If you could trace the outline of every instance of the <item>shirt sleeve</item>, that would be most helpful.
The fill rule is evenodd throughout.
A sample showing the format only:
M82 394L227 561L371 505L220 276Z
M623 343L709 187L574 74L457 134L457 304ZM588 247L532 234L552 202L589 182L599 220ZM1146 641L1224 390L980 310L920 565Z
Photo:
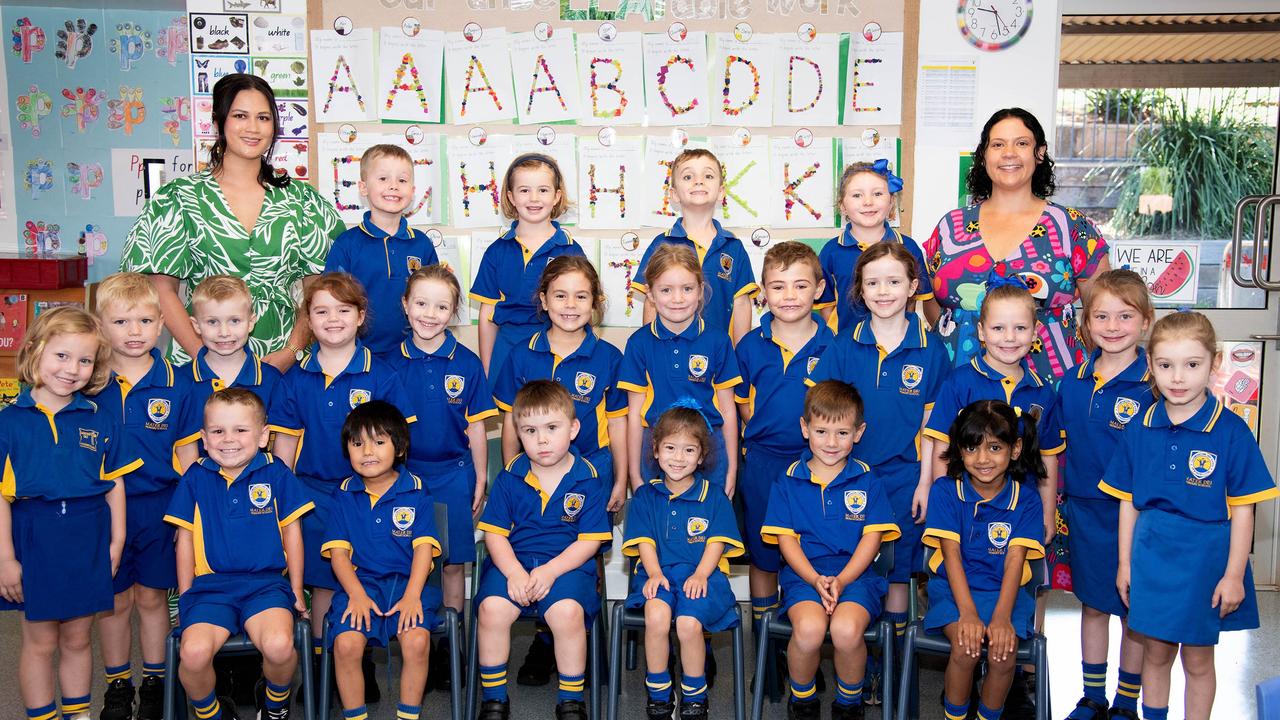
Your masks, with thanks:
M1070 223L1071 255L1071 265L1076 278L1088 278L1095 274L1100 263L1108 254L1109 246L1099 230L1089 218L1074 208L1066 208Z
M304 427L297 396L296 385L301 373L306 371L295 365L280 379L271 395L270 403L268 407L269 427L274 431L296 436L301 435Z
M108 434L104 439L104 446L99 478L104 481L112 481L138 469L143 466L144 462L138 454L136 446L128 440L128 436L118 424L111 422L107 429Z
M490 532L508 538L514 525L508 494L508 484L512 482L512 476L504 470L499 472L494 482L484 509L477 525L477 529L486 532Z
M281 528L289 525L314 508L315 504L293 472L279 460L272 462L277 468L273 487L276 494L276 503L278 522Z
M176 399L178 406L177 420L179 431L178 438L174 443L175 447L198 441L203 424L203 405L201 401L203 395L196 392L196 386L185 366L181 368L175 368L175 386L182 388Z
M477 361L469 363L468 381L466 387L467 396L465 400L465 418L468 423L479 422L498 415L498 409L494 402L494 395L484 374L481 364Z
M743 381L734 386L735 396L735 401L740 404L746 404L750 402L750 394L753 383L752 358L752 352L751 348L754 344L754 331L741 339L734 351Z
M378 398L394 405L404 416L409 423L416 422L417 418L412 400L403 385L398 374L392 371L389 366L383 364L379 389Z
M611 344L607 343L609 356L609 368L613 376L607 387L605 397L605 411L608 418L625 417L629 408L629 399L626 391L619 386L619 379L617 375L622 361L622 353Z
M921 248L914 239L904 235L901 240L904 246L916 261L918 281L917 289L914 298L919 301L933 300L934 294L930 273Z
M612 527L608 518L607 507L609 491L605 489L606 485L597 481L594 485L594 491L586 492L586 496L583 509L578 519L578 534L577 539L581 541L599 541L607 545L613 540Z
M619 388L625 391L645 393L651 385L646 368L645 346L642 333L650 332L649 326L643 326L635 331L628 339L619 372L618 381Z
M639 545L648 544L657 547L655 524L652 517L652 505L656 495L646 483L635 492L627 511L624 527L624 539L622 547L623 556L634 557L639 557Z
M881 480L873 473L869 478L868 489L868 500L865 523L863 527L863 534L871 532L882 532L882 542L887 542L895 540L901 537L901 532Z
M333 549L345 549L354 558L355 550L352 544L347 515L347 501L343 496L351 493L339 487L335 488L330 500L330 509L326 525L321 548L321 557L331 558ZM357 499L363 502L363 497Z
M819 260L823 272L825 283L822 294L815 300L814 309L818 310L837 305L837 290L831 249L834 243L838 243L838 237L830 240L824 245L819 254Z
M763 541L768 544L777 544L779 537L786 536L798 539L800 535L795 531L790 502L790 494L787 488L789 481L784 473L773 484L760 531Z
M1224 408L1223 417L1219 421L1231 421L1234 436L1229 445L1233 450L1229 455L1227 468L1228 472L1226 488L1228 506L1237 506L1253 504L1276 497L1280 494L1268 469L1258 446L1243 422L1234 422L1239 418L1233 417L1224 417L1231 412Z
M1018 515L1013 527L1009 545L1028 547L1027 559L1032 560L1043 558L1045 553L1042 541L1045 536L1043 506L1037 490L1032 481L1021 484L1017 503Z
M717 369L712 378L713 388L717 390L732 388L742 383L742 377L731 341L724 335L720 340L718 350Z
M195 473L189 470L180 480L175 490L164 516L164 521L175 526L194 532L196 505L194 490Z
M1101 480L1097 487L1103 492L1118 499L1132 502L1134 498L1134 469L1133 456L1139 445L1140 436L1148 430L1140 424L1142 417L1135 417L1132 422L1136 424L1121 434L1121 440L1117 444Z
M942 564L941 548L943 539L961 543L960 501L957 495L957 481L949 477L943 477L936 480L931 488L926 525L922 538L923 545L938 550L929 558L929 568L937 574Z
M415 236L422 240L424 244L424 249L422 253L422 263L423 267L438 264L441 262L434 244L424 232L414 230Z
M439 557L442 553L439 530L435 522L435 504L433 496L426 489L424 480L422 491L418 493L417 512L412 528L412 546L415 550L425 544L430 545L433 558Z
M951 372L951 359L941 338L936 335L930 333L926 336L928 345L926 377L922 391L922 396L926 409L931 410L935 408L938 397Z
M482 304L495 305L502 299L501 282L499 277L498 256L501 246L501 240L489 246L482 257L475 281L472 285L469 294L471 299Z
M1059 393L1051 391L1052 395L1051 401L1046 403L1041 416L1037 422L1037 436L1040 449L1042 455L1056 455L1062 453L1066 447L1060 415L1058 411L1058 399Z
M734 298L747 294L755 294L759 290L750 261L741 240L729 243L728 248L734 261L731 281L734 291Z
M297 215L295 223L297 233L296 238L287 250L292 260L291 266L299 278L324 272L326 258L334 239L346 230L333 202L325 200L315 187L305 182L293 181L285 189L293 191L284 195L278 201L292 204ZM296 197L291 201L289 196L296 193Z
M725 545L722 557L727 558L742 556L746 551L737 525L736 516L728 499L720 488L713 485L709 488L709 503L711 511L710 515L707 542L721 542Z
M516 358L520 351L519 345L510 352L506 353L500 365L491 374L492 398L498 408L505 412L511 412L514 404L514 399L519 389L520 384L515 377L516 369Z
M960 396L961 390L957 377L954 372L947 381L943 383L939 389L923 434L944 442L950 442L949 435L950 427L963 406L963 400Z
M843 351L837 343L833 341L824 351L813 369L804 380L806 386L812 387L823 381L834 379L841 379L845 374L841 370Z
M191 249L195 236L187 227L188 216L199 218L199 212L187 213L182 206L180 187L189 189L196 180L180 179L163 185L149 200L129 231L121 258L121 270L168 275L182 279L191 278L195 271L195 263Z
M647 284L644 281L645 273L649 261L653 253L660 244L662 244L665 232L655 237L642 255L639 265L636 267L631 284L631 288L644 293L648 292Z
M342 271L350 272L351 264L348 251L351 244L348 240L346 232L344 232L336 238L326 258L324 268L325 273Z

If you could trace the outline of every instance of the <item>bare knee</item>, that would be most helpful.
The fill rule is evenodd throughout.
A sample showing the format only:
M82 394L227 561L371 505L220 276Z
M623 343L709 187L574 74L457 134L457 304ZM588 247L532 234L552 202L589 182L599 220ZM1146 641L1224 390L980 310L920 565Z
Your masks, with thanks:
M971 656L955 644L953 644L948 663L966 672L971 672L977 665L979 658Z
M994 676L1011 676L1014 672L1016 664L1016 654L1011 653L1002 660L998 660L989 656L987 662L988 672Z
M477 614L479 625L486 627L507 627L514 621L514 616L518 614L518 610L506 600L496 597L490 597L481 602Z
M205 668L210 666L217 649L211 639L205 638L194 638L188 639L184 637L180 647L180 660L181 664L190 668Z
M559 601L546 611L544 619L554 633L574 630L583 628L585 620L585 611L579 603L572 601Z
M402 655L407 663L413 660L425 661L429 649L430 637L429 632L422 628L413 628L399 635L399 639Z
M168 609L167 594L165 592L148 588L135 588L135 602L138 608L141 612L150 614L158 612L162 610L167 613Z
M1212 647L1183 646L1181 653L1182 664L1186 675L1201 678L1215 676L1214 656Z
M64 624L60 629L57 642L59 650L64 654L81 653L89 651L91 641L91 625L85 624L81 627L72 627Z
M646 603L644 607L645 619L646 627L656 630L660 629L664 632L669 631L672 617L671 609L665 602L654 600Z
M1154 641L1149 639L1144 645L1144 664L1149 663L1154 666L1164 668L1171 667L1178 651L1178 646L1160 641Z
M806 652L815 652L819 650L825 638L827 630L826 624L820 621L811 620L807 618L793 623L792 640L799 649Z
M266 662L275 665L283 664L291 660L295 651L292 633L278 630L271 630L263 634L258 649Z
M864 628L852 623L832 623L830 630L833 645L839 650L858 650L865 646Z
M697 642L703 642L703 626L696 618L685 616L676 619L676 629L678 638L682 644Z
M340 662L348 661L354 659L358 660L362 657L367 641L362 633L354 631L347 631L338 635L333 642L333 648L335 659Z

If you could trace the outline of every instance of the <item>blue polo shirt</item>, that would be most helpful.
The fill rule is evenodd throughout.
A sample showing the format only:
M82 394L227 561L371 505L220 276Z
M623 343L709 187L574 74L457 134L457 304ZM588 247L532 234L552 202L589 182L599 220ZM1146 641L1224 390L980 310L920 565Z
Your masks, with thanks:
M943 477L936 480L931 490L923 543L936 551L929 557L929 569L942 579L947 578L940 544L944 538L960 544L965 575L970 588L985 591L998 591L1002 584L1007 547L1022 546L1027 548L1027 561L1043 558L1044 521L1041 503L1033 477L1024 484L1009 477L1003 489L991 500L985 500L972 486L967 474L961 479ZM1029 563L1025 561L1020 584L1024 585L1032 578Z
M369 300L368 323L369 330L363 340L375 354L382 356L396 352L401 341L409 337L410 329L401 302L409 276L419 268L439 262L435 247L425 232L410 228L406 218L401 217L398 231L391 236L371 222L371 212L366 211L360 224L343 232L335 239L325 262L324 272L349 272L363 284Z
M334 491L324 543L321 549L322 556L328 558L335 547L349 551L358 576L380 578L410 575L415 549L424 544L431 546L432 557L439 557L441 550L434 518L434 504L421 479L402 468L397 478L380 497L367 491L362 477L350 476Z
M445 342L433 353L426 353L410 340L403 341L397 354L386 357L387 362L397 375L416 416L431 421L410 424L410 450L408 464L415 470L420 463L432 463L470 457L470 444L466 431L470 423L482 421L497 414L481 363L475 353L459 343L451 331L445 329Z
M125 478L125 489L128 497L170 489L176 485L180 477L180 470L175 451L178 446L199 440L203 417L203 405L198 405L189 376L172 366L159 350L151 349L151 369L135 385L113 371L107 384L93 399L102 411L111 413L119 422L133 452L139 453L145 464Z
M644 253L630 285L635 289L648 294L648 288L644 281L645 271L652 255L659 246L665 243L682 244L694 250L703 269L706 285L703 316L710 327L723 332L729 332L735 299L742 295L751 295L759 291L745 248L740 240L712 219L716 234L707 247L696 244L688 235L680 217L667 232L657 236Z
M218 573L284 572L287 568L281 530L315 507L298 481L286 465L267 453L258 453L233 481L225 475L219 465L205 456L189 467L183 477L165 515L165 521L192 532L194 537L196 576Z
M813 455L807 449L799 460L791 465L772 487L761 535L765 542L776 545L780 536L794 537L798 542L805 557L813 562L826 558L851 558L865 533L882 532L882 543L894 540L901 536L894 514L880 481L865 463L850 457L843 471L826 485L813 476L807 464Z
M630 557L639 557L639 545L648 544L655 547L660 565L664 569L680 565L688 566L689 573L701 562L707 543L716 542L725 543L718 568L728 575L727 558L741 556L745 550L738 531L734 511L724 492L702 477L695 477L693 484L681 494L672 494L662 479L652 479L636 491L628 508L622 553Z
M571 544L579 540L609 542L613 537L606 511L608 496L593 466L574 452L575 462L551 495L544 492L528 457L523 454L517 455L495 479L485 508L478 524L478 529L506 537L518 558L532 557L541 560L553 558L565 551ZM584 563L594 574L594 559Z
M851 327L868 318L870 312L863 304L854 302L851 296L857 263L863 253L870 245L860 244L852 235L851 223L846 223L843 233L826 242L818 256L825 275L826 285L822 294L815 303L815 308L835 307L828 321L833 330ZM934 297L924 257L920 247L911 237L903 235L885 221L883 237L879 242L896 242L902 244L916 261L918 284L914 300L925 301Z
M811 373L808 383L812 385L825 380L834 379L854 384L863 400L866 430L857 447L857 457L875 467L891 461L918 462L920 458L918 442L924 413L932 411L951 368L951 361L945 346L937 336L927 330L917 314L907 314L908 328L900 344L890 353L877 343L870 321L863 321L854 326L851 333L831 345Z
M972 403L981 400L997 400L1005 402L1024 414L1039 413L1037 424L1038 439L1041 454L1050 455L1061 453L1065 449L1060 422L1056 414L1057 402L1055 390L1040 378L1024 357L1023 364L1023 377L1015 383L1011 378L1002 375L985 361L982 354L973 357L970 362L955 369L941 387L923 434L948 443L950 427L962 409Z
M1225 408L1220 400L1210 397L1192 417L1180 424L1172 424L1163 401L1152 404L1141 418L1141 426L1125 432L1099 486L1102 491L1118 499L1131 501L1137 510L1160 510L1203 522L1224 522L1229 520L1232 506L1255 504L1280 495L1253 436L1244 420Z
M283 374L275 367L263 361L246 346L246 357L237 375L228 386L207 364L207 348L201 348L191 363L181 369L182 373L189 369L193 387L191 391L197 416L202 418L203 409L207 401L214 393L230 387L238 387L250 389L257 394L267 408L271 407L275 390L282 380Z
M1064 376L1059 384L1057 413L1066 443L1066 473L1063 480L1067 496L1090 499L1103 499L1109 497L1099 489L1098 485L1118 445L1129 430L1131 421L1136 429L1147 409L1157 400L1151 384L1146 351L1138 347L1138 357L1125 369L1104 383L1093 369L1102 351L1097 350L1073 373Z
M708 331L709 326L700 318L695 319L683 332L676 334L667 329L660 318L656 318L650 325L637 329L628 339L619 376L619 386L623 391L644 393L642 425L649 428L676 399L691 398L698 402L714 431L723 425L723 418L715 402L716 391L734 387L742 381L735 354L727 333Z
M314 345L301 361L285 374L274 396L270 414L272 430L298 437L298 447L294 470L301 479L326 493L342 479L349 475L351 467L340 439L341 429L350 410L370 400L384 400L396 406L411 423L417 418L399 378L389 365L357 341L356 351L347 367L335 377L326 376L318 360L318 344Z
M532 325L541 326L545 324L540 314L540 303L535 297L542 272L551 259L565 255L585 256L584 250L560 227L559 222L551 221L556 232L535 251L531 251L516 236L517 222L513 222L507 232L486 249L468 297L477 302L493 306L492 319L495 324Z
M772 334L772 313L764 313L759 326L742 337L735 350L743 382L735 387L735 402L751 407L752 414L743 431L746 448L758 447L772 454L797 456L808 447L798 424L802 416L807 379L834 341L832 333L817 315L813 316L818 325L817 333L802 347L797 349L788 348Z
M575 415L580 423L580 430L574 442L575 449L585 456L610 445L607 422L611 418L625 417L628 409L627 395L618 385L618 376L623 354L614 345L598 338L588 325L582 344L566 357L561 358L553 353L545 331L536 333L527 341L517 345L496 373L493 382L494 400L503 411L511 413L517 391L531 380L553 379L567 389L574 402Z
M125 435L116 415L76 392L66 406L54 413L34 401L29 388L23 388L14 403L0 411L0 451L4 456L4 471L0 481L0 496L9 501L26 498L63 500L104 495L114 487L114 480L144 467L144 461Z

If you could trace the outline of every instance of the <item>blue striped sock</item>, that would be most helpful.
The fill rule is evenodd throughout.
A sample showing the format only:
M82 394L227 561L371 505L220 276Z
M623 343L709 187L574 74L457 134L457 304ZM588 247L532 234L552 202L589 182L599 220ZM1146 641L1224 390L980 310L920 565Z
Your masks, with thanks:
M672 679L669 671L664 671L657 673L647 673L646 678L646 686L650 700L657 701L665 701L669 700L671 695Z
M681 685L682 689L682 702L696 702L705 703L707 700L707 684L705 674L704 675L694 676L687 675L682 677Z
M1169 710L1167 706L1160 708L1153 708L1143 704L1141 708L1143 720L1168 720L1168 714Z
M794 678L790 678L790 690L792 698L792 702L802 703L813 702L817 702L815 680L812 679L806 683L799 683Z
M752 623L753 633L758 634L762 617L766 611L778 607L779 599L777 592L766 596L751 597Z
M89 714L91 698L89 694L84 696L70 697L63 696L61 699L61 709L63 720L69 720L79 714Z
M504 701L508 700L507 691L507 663L493 666L480 666L479 669L483 700L499 700Z
M411 705L400 703L397 708L397 720L419 720L421 713L421 705Z
M284 685L278 685L267 679L265 683L266 707L269 710L274 710L282 708L288 705L290 699L291 685L287 683Z
M559 675L559 687L558 702L573 701L583 701L585 688L585 674L568 675L561 673Z
M863 689L863 681L847 683L837 675L835 703L844 706L852 706L861 705L863 701L862 693Z
M988 708L979 700L977 719L980 720L999 720L1003 711L1003 706L994 709Z
M1104 663L1082 663L1082 671L1084 696L1103 704L1106 704L1106 687L1108 664Z
M211 692L207 697L199 699L192 699L192 706L196 716L200 720L221 720L222 716L221 708L215 692Z
M156 664L144 662L142 674L144 679L150 677L156 677L162 679L165 677L165 663L159 663Z
M967 701L963 704L957 705L952 703L944 698L944 712L945 720L965 720L968 712L968 705Z
M105 679L108 684L121 679L128 680L132 686L132 672L130 663L128 662L117 666L106 666L104 669L104 675Z
M362 705L355 708L347 709L343 709L343 720L368 720L367 706Z
M905 612L890 612L886 611L884 614L885 618L893 625L895 636L900 642L904 635L906 627L908 623L908 614Z
M1113 703L1113 707L1130 710L1136 712L1141 689L1141 674L1126 672L1122 668L1119 672L1119 676L1116 694Z
M57 707L55 703L49 703L48 705L36 708L26 708L26 715L29 720L54 720L57 715Z

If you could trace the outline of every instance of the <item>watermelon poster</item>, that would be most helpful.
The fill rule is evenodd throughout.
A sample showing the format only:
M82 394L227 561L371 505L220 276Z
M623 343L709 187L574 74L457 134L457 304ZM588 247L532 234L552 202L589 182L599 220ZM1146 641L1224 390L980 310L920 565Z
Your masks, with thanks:
M1199 245L1194 243L1169 241L1118 241L1113 244L1110 254L1111 266L1117 268L1127 266L1142 276L1151 291L1152 298L1158 307L1195 305L1198 285L1197 278L1200 265Z

